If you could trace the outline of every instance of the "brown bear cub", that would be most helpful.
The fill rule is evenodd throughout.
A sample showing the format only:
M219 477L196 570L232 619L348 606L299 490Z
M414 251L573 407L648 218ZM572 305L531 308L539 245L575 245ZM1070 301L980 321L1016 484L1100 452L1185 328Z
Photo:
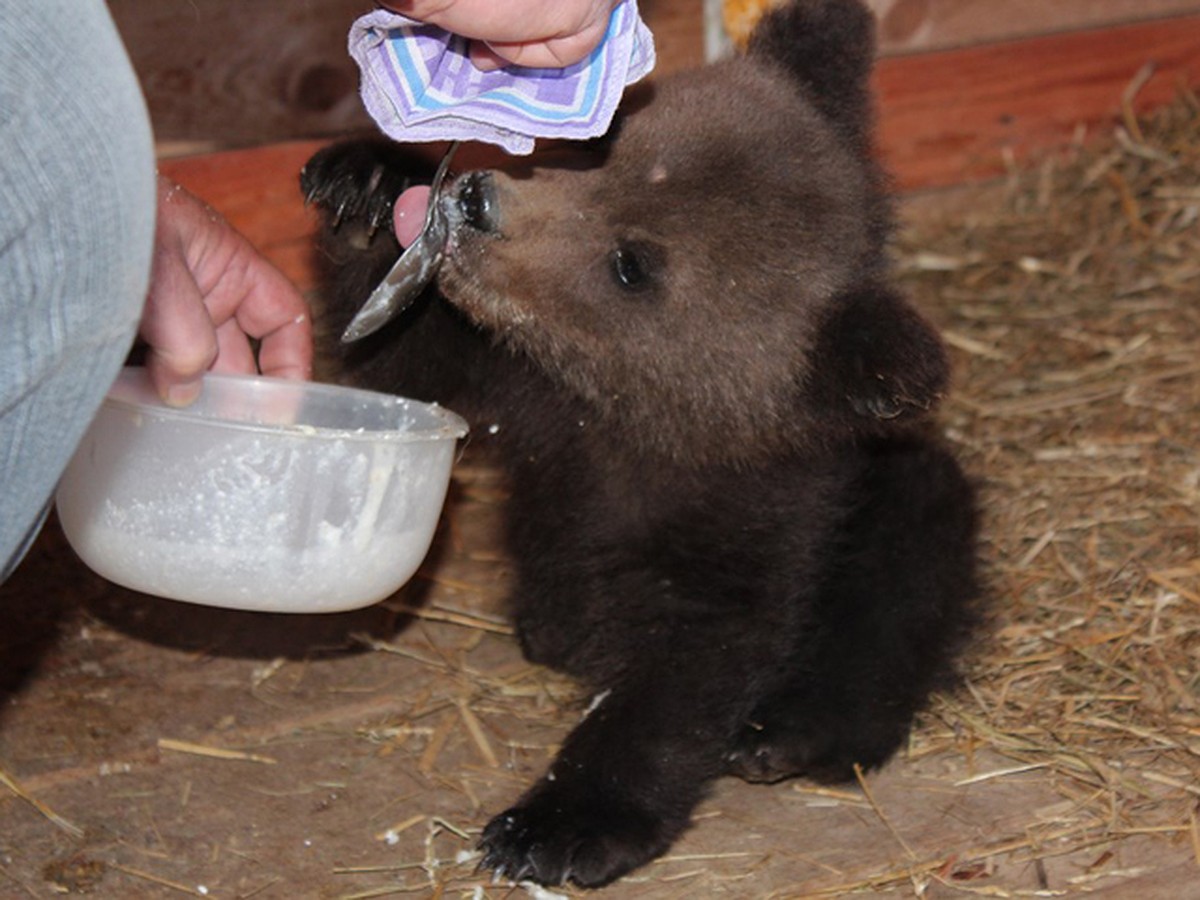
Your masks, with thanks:
M871 154L869 76L874 54L873 18L859 0L795 0L762 20L745 55L631 91L611 135L564 158L518 171L462 174L448 190L452 234L436 287L379 332L338 352L342 381L443 403L472 421L475 443L494 445L512 480L507 536L518 574L510 609L527 658L570 673L597 690L600 699L566 739L549 772L482 832L483 865L514 880L602 886L662 853L683 832L710 782L725 773L764 783L799 775L836 780L884 762L902 742L930 689L947 682L977 594L973 490L931 429L930 413L946 386L949 366L937 336L888 281L889 204ZM399 253L389 228L391 203L410 179L429 178L428 167L394 143L356 142L325 149L306 166L302 187L326 213L320 253L328 271L323 306L331 344Z

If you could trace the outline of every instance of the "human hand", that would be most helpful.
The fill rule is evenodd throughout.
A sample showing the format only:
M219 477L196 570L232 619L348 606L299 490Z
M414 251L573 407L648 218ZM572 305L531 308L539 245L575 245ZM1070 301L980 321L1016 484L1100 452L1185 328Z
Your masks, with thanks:
M150 286L138 333L149 347L145 365L158 392L169 405L185 406L199 396L201 375L207 370L262 374L295 379L309 379L312 367L312 326L307 305L294 285L216 212L175 183L159 176L158 211ZM256 361L250 339L261 340Z
M383 5L408 17L433 24L472 40L470 52L472 61L479 69L490 70L513 64L529 67L561 68L583 60L603 40L611 13L620 0L508 0L499 4L493 0L384 0Z

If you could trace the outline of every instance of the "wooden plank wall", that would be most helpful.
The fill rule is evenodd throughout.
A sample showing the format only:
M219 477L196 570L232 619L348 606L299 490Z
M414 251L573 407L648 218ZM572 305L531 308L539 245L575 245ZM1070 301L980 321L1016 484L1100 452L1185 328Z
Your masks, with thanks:
M111 0L109 5L145 91L162 152L166 155L254 145L298 138L332 136L373 127L357 97L358 71L346 52L347 29L357 16L376 8L370 0ZM661 73L702 62L703 31L702 0L641 0L645 15L655 33Z
M254 145L298 138L331 136L370 126L357 98L357 72L345 52L346 31L352 19L375 6L368 0L108 0L144 86L160 142L167 153ZM904 55L1200 13L1199 0L867 0L880 17L881 50L884 56ZM660 75L703 61L705 0L640 0L642 10L656 37Z

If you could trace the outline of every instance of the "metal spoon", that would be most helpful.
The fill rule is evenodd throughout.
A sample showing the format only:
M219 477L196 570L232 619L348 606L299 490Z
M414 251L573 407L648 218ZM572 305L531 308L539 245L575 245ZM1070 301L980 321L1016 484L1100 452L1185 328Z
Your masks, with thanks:
M450 160L460 144L456 141L451 144L441 161L431 184L428 207L422 229L415 241L406 249L382 281L373 291L343 333L341 342L349 343L362 339L381 328L410 305L434 278L442 262L449 234L448 221L439 201L441 187L449 167Z

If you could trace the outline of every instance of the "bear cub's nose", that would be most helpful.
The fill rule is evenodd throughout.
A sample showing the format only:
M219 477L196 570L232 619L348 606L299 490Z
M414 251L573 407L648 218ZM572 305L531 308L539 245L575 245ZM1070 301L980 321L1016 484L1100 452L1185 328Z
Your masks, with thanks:
M496 193L491 174L487 172L472 172L460 179L457 189L457 203L465 224L477 230L487 233L499 232L499 223Z

